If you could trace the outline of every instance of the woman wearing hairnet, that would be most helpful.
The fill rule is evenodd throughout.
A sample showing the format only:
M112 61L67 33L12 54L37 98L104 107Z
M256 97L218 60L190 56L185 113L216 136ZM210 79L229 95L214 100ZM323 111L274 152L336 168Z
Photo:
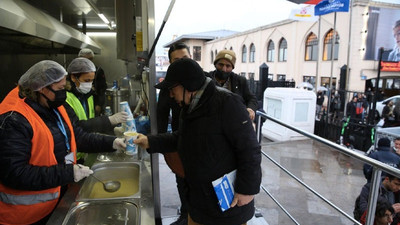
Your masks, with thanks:
M76 164L76 151L89 152L109 152L126 147L122 138L115 137L85 132L71 120L62 104L65 102L66 96L65 86L67 73L63 67L54 61L44 60L34 65L18 80L18 87L11 90L0 105L0 224L44 224L47 220L69 183L77 182L93 173L88 167Z
M93 96L92 84L95 77L96 68L92 61L86 58L81 57L79 58L75 58L69 65L67 69L69 74L68 76L66 90L67 88L67 97L66 101L78 117L80 121L79 123L81 127L87 131L106 132L114 131L112 127L122 122L126 122L128 118L128 114L125 112L120 112L110 116L105 116L95 117L94 97ZM65 107L71 116L69 107Z

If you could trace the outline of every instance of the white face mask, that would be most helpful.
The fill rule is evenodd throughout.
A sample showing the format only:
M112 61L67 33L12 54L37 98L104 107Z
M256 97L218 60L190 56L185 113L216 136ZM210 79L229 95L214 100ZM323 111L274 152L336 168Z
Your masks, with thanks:
M78 87L77 88L78 91L84 94L85 94L89 93L92 88L92 83L94 82L80 82L80 86Z

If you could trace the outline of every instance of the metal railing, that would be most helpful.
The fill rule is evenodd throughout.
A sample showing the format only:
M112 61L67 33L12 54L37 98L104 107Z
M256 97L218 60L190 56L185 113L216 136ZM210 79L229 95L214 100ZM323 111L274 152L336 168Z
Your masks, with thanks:
M400 177L400 170L373 159L369 157L348 149L345 147L325 139L313 134L297 128L293 126L287 124L281 121L269 116L261 111L257 111L256 116L258 117L257 122L256 129L258 142L261 143L261 122L262 118L273 121L278 124L294 131L330 147L337 151L350 157L361 161L364 163L370 164L373 168L373 172L371 182L371 187L369 195L367 216L366 221L366 225L373 225L375 214L377 200L379 195L380 179L382 171L387 172L397 177ZM360 224L359 222L314 190L279 164L265 153L261 153L265 156L276 165L294 179L314 194L328 204L333 207L333 208L356 224ZM261 186L261 187L274 201L292 220L295 224L299 224L279 202L267 191L265 187Z

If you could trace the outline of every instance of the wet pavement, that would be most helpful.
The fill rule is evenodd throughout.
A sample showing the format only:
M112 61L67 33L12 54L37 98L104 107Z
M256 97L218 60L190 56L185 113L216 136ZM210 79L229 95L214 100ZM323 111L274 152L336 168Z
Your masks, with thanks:
M366 181L362 172L362 163L338 152L317 142L308 139L299 141L281 142L273 142L263 139L262 144L262 151L276 161L309 186L347 213L352 216L355 200ZM279 201L298 223L307 225L320 224L329 225L346 224L353 225L351 221L324 202L280 169L263 155L262 164L262 185ZM175 176L168 167L161 154L160 161L161 213L163 225L167 225L175 221L178 217L179 200L176 187ZM256 197L256 210L261 217L254 217L247 225L267 225L295 224L275 203L264 191L260 189L260 193Z

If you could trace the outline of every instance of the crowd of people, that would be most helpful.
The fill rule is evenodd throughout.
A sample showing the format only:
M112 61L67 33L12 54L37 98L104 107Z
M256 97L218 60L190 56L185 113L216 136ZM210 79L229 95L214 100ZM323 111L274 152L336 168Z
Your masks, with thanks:
M378 200L376 207L374 225L388 225L386 224L396 225L400 224L400 178L388 173L382 172L380 179L379 193ZM392 147L391 141L388 137L383 137L378 140L377 149L369 154L368 156L383 163L398 169L400 168L400 137L395 139ZM354 218L364 224L366 218L371 185L372 166L368 164L364 164L363 172L367 182L362 188L360 193L355 202L354 209Z

